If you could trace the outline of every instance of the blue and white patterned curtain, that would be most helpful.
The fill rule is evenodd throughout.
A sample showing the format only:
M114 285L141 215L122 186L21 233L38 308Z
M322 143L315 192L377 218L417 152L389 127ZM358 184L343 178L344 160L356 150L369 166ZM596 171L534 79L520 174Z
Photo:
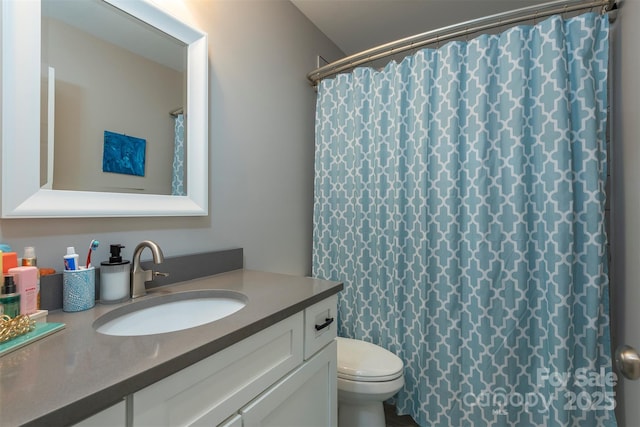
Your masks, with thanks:
M611 366L608 302L607 242L604 220L606 160L608 17L588 14L565 20L556 16L533 26L517 26L497 35L484 35L470 41L449 43L436 50L425 49L380 71L364 68L320 82L317 101L313 276L345 282L339 298L339 335L374 342L400 356L405 364L406 385L395 398L399 413L410 414L422 426L614 426L614 377Z
M172 184L172 195L177 195L181 196L186 195L184 187L184 114L178 114L174 120L174 154L173 161Z

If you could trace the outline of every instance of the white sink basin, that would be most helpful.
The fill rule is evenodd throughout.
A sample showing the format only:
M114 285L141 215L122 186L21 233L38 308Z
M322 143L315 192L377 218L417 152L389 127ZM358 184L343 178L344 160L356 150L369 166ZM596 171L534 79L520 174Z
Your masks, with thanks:
M227 290L203 290L201 291L190 291L161 296L147 299L121 307L105 314L96 320L93 325L94 329L99 333L107 335L124 336L136 336L156 334L183 330L210 323L235 313L246 305L248 299L244 294Z

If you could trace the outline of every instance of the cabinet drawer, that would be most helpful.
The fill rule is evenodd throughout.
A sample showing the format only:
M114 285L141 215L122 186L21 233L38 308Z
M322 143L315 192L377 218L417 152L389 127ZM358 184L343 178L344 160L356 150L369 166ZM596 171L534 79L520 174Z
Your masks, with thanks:
M304 359L308 359L334 339L337 335L337 295L332 296L313 305L305 309L304 316L305 333L304 336Z
M173 426L217 425L234 413L242 405L248 402L300 364L302 360L303 313L298 313L213 355L134 394L133 403L134 425Z

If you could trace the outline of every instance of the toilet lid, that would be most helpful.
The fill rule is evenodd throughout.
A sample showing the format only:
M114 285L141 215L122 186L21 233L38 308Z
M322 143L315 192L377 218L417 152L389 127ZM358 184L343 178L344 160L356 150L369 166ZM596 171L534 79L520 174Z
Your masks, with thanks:
M339 337L337 337L337 369L339 378L361 381L389 381L398 377L402 374L403 364L402 360L397 356L389 351L379 346L363 341Z

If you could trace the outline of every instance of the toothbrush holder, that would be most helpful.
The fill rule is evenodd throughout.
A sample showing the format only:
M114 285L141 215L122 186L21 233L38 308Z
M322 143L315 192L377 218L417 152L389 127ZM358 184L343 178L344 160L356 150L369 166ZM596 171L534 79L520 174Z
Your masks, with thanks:
M74 270L63 270L63 311L68 312L74 312L86 310L95 306L95 268L91 267L86 269Z

